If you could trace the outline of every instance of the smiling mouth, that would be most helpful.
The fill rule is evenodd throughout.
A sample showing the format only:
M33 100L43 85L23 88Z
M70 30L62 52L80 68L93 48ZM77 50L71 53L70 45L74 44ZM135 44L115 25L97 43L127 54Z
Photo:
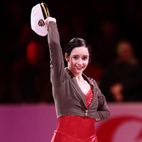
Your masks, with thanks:
M77 70L81 70L83 68L81 67L77 67L76 66Z

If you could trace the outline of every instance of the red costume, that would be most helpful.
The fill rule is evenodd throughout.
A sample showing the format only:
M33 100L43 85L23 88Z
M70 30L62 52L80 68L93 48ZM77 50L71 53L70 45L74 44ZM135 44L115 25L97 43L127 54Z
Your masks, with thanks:
M66 115L68 116L60 117L58 119L58 126L57 130L54 133L54 135L51 142L98 142L97 139L95 131L95 125L94 127L95 122L95 118L83 117L72 115ZM86 104L87 108L88 108L92 100L93 96L92 87L87 94L84 94L86 99Z

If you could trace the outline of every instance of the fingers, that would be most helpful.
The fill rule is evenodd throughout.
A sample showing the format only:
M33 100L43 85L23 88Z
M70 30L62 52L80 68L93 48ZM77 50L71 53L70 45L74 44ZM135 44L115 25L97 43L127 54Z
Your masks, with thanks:
M44 21L47 26L48 26L49 22L55 22L56 24L56 19L52 17L47 17Z

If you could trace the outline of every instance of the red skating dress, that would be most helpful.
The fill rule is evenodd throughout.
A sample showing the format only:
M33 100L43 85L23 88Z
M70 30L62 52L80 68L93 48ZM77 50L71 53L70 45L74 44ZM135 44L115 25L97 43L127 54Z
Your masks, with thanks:
M67 115L69 116L59 117L58 120L58 127L56 131L55 130L54 135L51 141L52 142L98 142L97 139L95 131L95 125L94 127L95 121L95 119L93 118L83 117L71 115ZM92 87L87 94L84 94L86 99L86 105L88 108L92 100L93 96Z

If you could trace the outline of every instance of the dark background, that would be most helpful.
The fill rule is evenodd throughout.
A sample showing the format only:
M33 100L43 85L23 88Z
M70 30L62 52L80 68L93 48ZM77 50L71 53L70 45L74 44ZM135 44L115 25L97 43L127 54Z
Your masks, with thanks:
M30 16L32 7L42 1L33 0L27 1L28 0L21 1L15 0L10 1L1 2L0 15L0 103L28 103L53 102L51 90L50 78L49 57L48 46L46 41L46 37L41 37L37 35L31 30L30 25ZM51 16L56 18L59 30L61 43L64 52L66 44L71 38L76 37L80 37L85 39L92 48L92 62L95 66L97 73L94 79L101 81L102 73L105 69L116 57L116 45L118 41L122 39L126 39L130 41L134 47L134 51L140 63L142 62L142 58L141 54L142 50L142 42L141 38L142 34L142 0L70 0L47 0L49 1L44 1L48 6ZM27 54L35 54L33 61L29 60ZM36 51L34 52L32 51L33 47ZM34 44L37 46L34 48Z

